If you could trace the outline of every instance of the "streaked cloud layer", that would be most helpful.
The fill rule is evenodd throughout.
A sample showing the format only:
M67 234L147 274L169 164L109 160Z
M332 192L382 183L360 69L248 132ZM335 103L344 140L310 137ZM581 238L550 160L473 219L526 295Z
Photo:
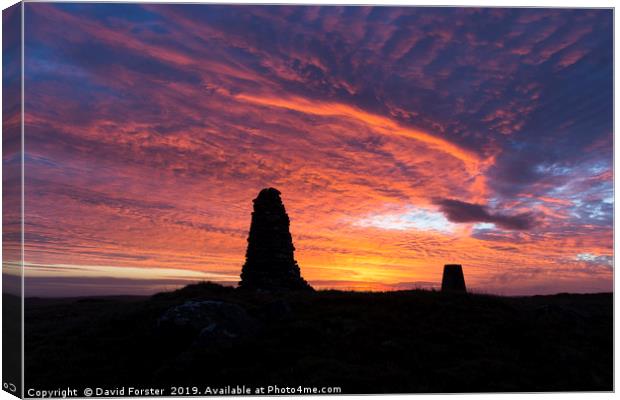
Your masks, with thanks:
M612 14L610 10L478 9L431 8L70 4L27 3L26 8L26 257L41 294L67 271L101 270L101 277L112 278L116 267L143 274L144 281L168 278L169 270L192 271L233 284L243 262L252 201L262 187L273 186L282 191L303 275L317 287L384 290L438 285L443 263L463 263L468 285L476 290L504 294L612 290Z

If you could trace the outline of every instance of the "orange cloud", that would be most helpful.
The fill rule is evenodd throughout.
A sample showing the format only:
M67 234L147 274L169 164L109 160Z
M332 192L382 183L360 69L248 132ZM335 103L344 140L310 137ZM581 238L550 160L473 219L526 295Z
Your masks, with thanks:
M261 97L241 93L233 97L237 99L265 106L282 108L313 115L351 118L366 124L384 134L400 136L417 140L436 150L440 151L463 162L466 169L471 175L479 175L483 166L488 166L488 161L481 161L478 156L443 139L425 132L405 127L388 118L367 112L345 104L315 101L308 100L300 97L290 97L286 98L274 97Z

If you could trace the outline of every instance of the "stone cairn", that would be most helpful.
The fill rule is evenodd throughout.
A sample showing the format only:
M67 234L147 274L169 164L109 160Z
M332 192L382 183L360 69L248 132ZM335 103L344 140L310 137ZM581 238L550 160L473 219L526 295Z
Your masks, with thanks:
M466 289L463 271L461 264L445 264L443 272L442 284L441 288L442 292L460 292L465 293Z
M311 287L301 276L299 267L294 258L294 247L289 229L290 221L280 197L280 192L273 188L267 188L260 191L257 198L253 200L254 205L246 255L246 261L242 268L240 287L246 289L258 289L274 291L285 290L302 290L313 291Z

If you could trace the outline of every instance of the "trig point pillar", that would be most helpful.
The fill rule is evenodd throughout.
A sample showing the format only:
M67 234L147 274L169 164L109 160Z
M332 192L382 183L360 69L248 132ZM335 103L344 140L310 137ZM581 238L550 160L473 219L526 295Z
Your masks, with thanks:
M460 264L446 264L444 266L441 291L446 292L461 292L465 293L466 289L462 267Z

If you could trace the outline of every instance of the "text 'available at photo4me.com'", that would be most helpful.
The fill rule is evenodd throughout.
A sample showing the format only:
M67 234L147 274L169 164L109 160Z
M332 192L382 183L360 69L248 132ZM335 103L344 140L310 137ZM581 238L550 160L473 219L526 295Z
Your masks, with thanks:
M151 396L201 396L224 395L303 395L330 394L342 394L342 388L338 386L326 386L322 387L273 385L263 386L241 385L211 386L206 385L200 386L136 387L132 386L108 387L91 387L77 388L71 387L40 389L36 388L26 388L26 398L56 398L89 397L128 397Z

